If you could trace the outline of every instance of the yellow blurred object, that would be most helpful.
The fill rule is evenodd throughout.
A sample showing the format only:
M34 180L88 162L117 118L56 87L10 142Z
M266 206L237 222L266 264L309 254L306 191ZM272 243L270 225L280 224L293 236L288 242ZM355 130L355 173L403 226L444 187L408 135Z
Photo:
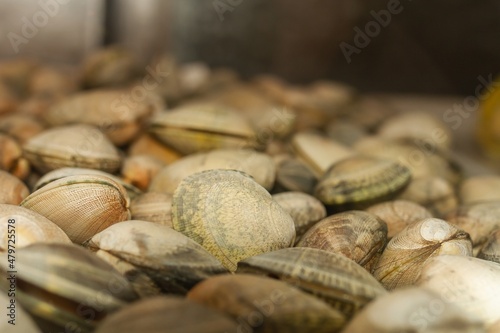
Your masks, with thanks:
M477 138L485 153L489 157L496 160L500 160L500 78L497 79L488 90L481 105L477 130Z

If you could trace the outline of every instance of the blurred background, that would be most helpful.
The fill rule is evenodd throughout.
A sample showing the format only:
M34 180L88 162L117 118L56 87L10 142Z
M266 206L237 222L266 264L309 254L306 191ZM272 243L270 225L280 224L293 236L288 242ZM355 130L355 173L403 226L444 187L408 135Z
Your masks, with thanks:
M245 77L265 72L274 73L294 83L306 83L319 79L333 79L348 83L363 91L447 94L472 94L477 84L477 76L499 73L500 55L500 2L495 0L472 1L468 0L413 1L345 0L114 0L0 0L0 57L4 58L19 55L35 56L48 61L76 63L80 61L92 50L102 45L119 43L131 48L144 65L156 54L169 51L181 62L202 60L214 67L222 66L234 68ZM391 15L389 24L377 30L374 12L387 11L388 7L397 3L397 14ZM366 32L367 24L372 32L361 48L355 46L357 31ZM341 48L343 42L357 48L348 64ZM18 43L17 51L13 46L13 40Z
M78 65L103 46L119 44L131 51L143 70L154 64L152 60L166 53L172 55L181 64L201 61L213 68L230 68L246 79L261 74L274 74L294 85L307 85L324 79L346 83L362 93L384 95L384 104L398 110L417 110L440 114L440 118L446 120L446 112L460 121L459 130L453 130L456 146L477 158L481 157L475 140L478 112L450 111L457 105L463 110L468 97L477 98L500 72L500 0L469 1L465 0L416 1L408 0L140 0L0 0L0 60L31 56L44 63ZM492 134L500 144L500 131L492 128Z

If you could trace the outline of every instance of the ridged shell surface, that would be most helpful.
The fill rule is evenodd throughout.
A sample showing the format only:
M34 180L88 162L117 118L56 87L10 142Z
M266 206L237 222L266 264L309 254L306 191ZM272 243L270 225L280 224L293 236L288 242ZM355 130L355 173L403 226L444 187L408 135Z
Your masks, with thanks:
M172 220L174 228L197 242L221 261L229 270L234 271L238 261L251 256L287 247L292 246L295 239L295 228L293 220L272 198L270 194L250 177L242 172L231 170L210 170L195 174L184 179L177 188L173 196L172 213Z
M423 266L429 258L441 255L448 254L467 256L472 256L472 244L468 234L443 220L432 218L428 218L408 226L391 239L381 256L373 271L373 275L389 290L414 284L419 276Z
M361 203L380 200L396 193L407 185L411 178L411 174L408 168L395 161L381 159L359 155L344 159L332 165L319 181L315 191L315 196L319 198L323 203L330 205L337 205Z
M297 248L284 249L263 254L248 258L238 263L237 273L249 273L276 277L303 290L313 294L329 303L347 316L351 316L371 300L386 293L381 284L367 271L353 261L342 255L312 248Z
M22 206L36 212L57 224L69 237L74 243L82 243L114 223L130 219L129 204L129 198L124 188L119 184L108 177L93 175L80 175L78 176L69 176L52 182L34 192L21 203Z

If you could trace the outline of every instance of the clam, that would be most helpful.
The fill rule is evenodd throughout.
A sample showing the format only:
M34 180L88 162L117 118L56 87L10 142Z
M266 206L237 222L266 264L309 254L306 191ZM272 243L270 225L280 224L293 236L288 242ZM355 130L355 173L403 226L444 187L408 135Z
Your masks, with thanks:
M326 210L323 204L319 200L308 194L300 192L285 192L283 193L275 194L271 197L287 212L288 212L294 221L295 225L297 239L301 237L310 227L326 216Z
M127 90L91 90L93 91L82 92L72 95L54 104L44 115L46 122L53 126L60 126L72 124L85 124L97 127L107 136L110 141L119 146L123 145L131 141L145 126L145 122L156 112L164 108L163 104L155 107L154 102L151 98L143 98L138 101L131 102L126 98L130 98L131 92Z
M39 65L34 59L18 57L13 59L5 60L0 62L0 81L1 81L8 85L11 90L15 93L20 96L25 96L27 93L27 88L30 77Z
M224 169L239 170L252 176L256 182L268 190L272 189L275 179L275 166L272 159L265 154L246 149L219 149L208 152L194 154L185 157L167 166L160 171L152 181L148 191L172 194L183 179L195 173L207 170L218 169Z
M121 221L128 220L130 216L129 208L129 198L124 188L112 179L108 177L97 175L77 175L62 178L49 183L31 194L20 205L36 212L57 224L69 237L74 243L81 243L113 224Z
M341 312L347 317L351 316L373 299L386 293L381 284L367 271L353 261L342 255L317 249L296 247L266 253L245 259L238 263L237 273L256 274L272 277L282 280L318 297L328 303Z
M293 136L291 143L297 157L307 164L317 177L322 176L328 169L331 165L345 158L352 156L353 152L348 148L326 137L317 134L304 132L306 133L298 133Z
M70 176L85 175L94 175L107 177L118 183L125 188L130 199L132 199L142 194L142 191L136 187L126 182L120 178L106 172L98 170L93 169L79 168L68 168L62 168L51 171L42 176L38 180L35 184L34 189L37 190L50 183L56 180L66 177Z
M8 251L10 243L10 249L14 244L14 249L24 247L34 243L44 242L45 243L65 243L70 244L71 242L67 235L54 223L43 216L28 209L17 206L5 204L0 204L0 251Z
M7 135L0 133L0 152L2 152L0 159L0 169L8 172L21 179L25 179L28 175L30 171L30 167L29 163L23 156L23 151L15 139Z
M184 294L197 283L213 275L224 273L228 272L217 259L210 254L200 245L189 238L167 226L151 222L133 220L115 224L93 236L85 245L94 251L99 255L104 252L130 264L137 270L142 272L146 275L165 292ZM131 275L128 271L125 276ZM107 255L101 258L106 259Z
M36 96L53 97L67 95L73 92L77 89L77 84L75 79L75 75L70 75L74 73L67 73L59 69L47 66L41 66L34 71L30 76L27 88L31 96Z
M121 159L117 150L101 131L95 127L79 124L81 125L71 125L49 129L30 139L24 146L24 152L27 158L37 169L43 173L56 169L64 167L78 167L96 169L112 173L118 170L121 164Z
M317 181L316 177L310 169L304 162L292 157L288 157L275 164L277 165L276 181L276 186L278 190L303 192L309 194L313 194Z
M349 86L337 82L319 81L306 88L293 87L289 87L285 90L283 95L284 99L283 103L298 112L297 126L299 130L303 129L320 128L334 116L339 114L340 111L352 102L356 92Z
M456 209L458 205L458 200L453 187L447 180L439 177L421 177L423 178L413 179L403 192L399 195L399 199L411 201L423 206L431 212L433 216L443 218Z
M402 139L419 140L438 147L445 150L450 148L452 136L449 128L437 116L419 111L415 111L413 112L403 112L388 119L378 128L378 135L386 139Z
M0 118L0 131L7 134L17 140L20 144L24 144L26 142L32 137L42 132L45 126L37 119L31 116L14 113L4 116Z
M461 169L453 159L448 156L448 154L437 147L421 141L408 139L390 140L377 137L368 137L358 141L354 146L355 150L366 155L397 161L410 169L414 179L425 177L440 177L448 181L454 186L458 184L461 179Z
M142 190L147 190L152 180L165 165L162 161L152 156L148 155L136 155L125 158L121 169L121 174L125 182L129 183L137 187Z
M327 125L326 132L328 137L335 141L348 147L352 147L355 143L368 135L367 131L359 125L351 121L339 119L335 119Z
M19 303L39 322L52 327L46 331L61 331L70 327L81 332L91 332L96 324L108 314L116 310L137 298L128 281L110 266L88 251L76 245L58 244L34 244L16 250L15 272L16 296ZM0 263L0 272L6 277L12 275L7 259L5 256ZM5 291L9 289L11 281L4 278L0 282L0 288Z
M373 270L373 275L389 290L414 284L418 278L423 267L430 258L447 254L452 254L466 256L472 256L472 245L468 234L443 220L432 218L428 218L409 225L399 233L395 235L387 245L380 258Z
M377 216L386 223L388 229L387 234L388 241L407 226L426 218L431 218L432 214L424 207L414 202L403 200L395 200L393 201L389 201L370 206L366 211Z
M297 244L298 247L308 247L320 249L331 252L341 254L354 261L369 271L378 260L386 244L387 238L387 227L385 223L375 215L361 211L349 211L332 215L324 219L317 223L308 230Z
M248 121L236 112L221 106L206 104L199 104L180 107L168 112L161 113L152 120L150 131L155 136L161 141L184 154L188 154L201 151L205 151L220 148L258 148L256 134Z
M176 103L183 97L183 93L179 76L179 66L172 55L162 54L154 58L149 66L150 68L154 68L156 73L160 74L161 78L157 81L158 85L151 90L162 97L162 99L171 103Z
M459 195L461 202L466 205L472 204L477 202L486 201L500 201L500 176L494 175L486 175L482 176L476 176L470 177L464 180L460 186Z
M317 185L315 191L315 196L321 200L324 204L335 206L361 206L382 201L392 197L401 191L410 182L411 174L409 170L403 165L398 162L366 156L356 155L340 161L332 165L326 173L322 176Z
M464 310L463 311L478 318L487 326L489 326L500 320L500 285L498 282L500 279L500 264L472 257L447 255L435 257L429 260L423 268L417 284L438 294L445 302L455 304Z
M267 278L243 274L231 275L227 274L208 279L195 286L188 294L188 299L219 311L228 315L238 321L239 332L285 333L328 332L339 332L345 321L343 315L320 300L280 281Z
M500 229L498 229L491 233L487 240L482 247L477 256L478 258L492 261L496 262L500 264Z
M460 307L441 298L439 294L423 288L411 287L392 292L378 298L369 304L356 316L346 326L342 333L359 333L363 332L378 333L410 332L421 333L486 333L480 320L475 316L465 313Z
M364 94L359 96L353 103L346 107L345 113L346 119L370 132L378 128L385 120L394 115L396 111L386 100L382 95Z
M125 84L133 78L136 74L136 60L132 54L124 48L117 46L111 46L104 49L98 50L87 57L84 62L82 70L82 77L84 86L90 88L109 86L117 86Z
M225 267L232 271L236 269L237 262L248 257L293 245L295 238L295 228L293 220L290 216L278 203L274 201L269 193L249 176L241 172L232 170L208 170L187 177L180 183L173 195L172 212L172 223L175 229L196 241L221 261Z
M138 196L132 200L130 206L131 218L135 220L142 220L161 224L172 227L172 219L171 215L172 211L172 196L168 194L155 192L148 192Z
M478 247L485 243L490 234L496 229L500 228L500 201L482 201L466 205L462 205L452 212L446 217L447 221L470 234L474 246Z
M246 84L236 84L212 92L208 95L203 96L203 100L209 103L215 103L239 111L239 113L247 118L256 130L257 141L261 144L266 145L272 138L285 138L291 133L295 125L295 121L297 116L295 112L285 107L280 107L276 104L274 104L267 98L252 87Z
M0 183L1 187L0 194L0 204L8 204L17 205L21 203L23 199L29 195L29 190L25 184L18 178L12 175L5 171L0 170Z
M181 158L181 154L171 148L167 147L149 134L145 133L133 141L128 150L128 156L143 155L148 155L157 159L161 161L167 165Z
M108 317L97 328L95 333L112 333L116 332L127 333L147 332L154 333L197 333L201 332L208 333L219 333L238 332L239 327L236 321L224 315L219 312L189 300L173 296L162 296L145 299L128 306Z

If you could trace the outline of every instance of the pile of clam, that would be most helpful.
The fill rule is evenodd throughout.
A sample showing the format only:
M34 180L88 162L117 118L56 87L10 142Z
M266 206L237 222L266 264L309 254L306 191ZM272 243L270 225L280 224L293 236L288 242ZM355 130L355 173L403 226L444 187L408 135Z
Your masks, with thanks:
M419 111L394 109L380 96L359 94L343 84L323 81L298 88L269 75L243 81L227 69L211 69L201 63L179 64L167 56L157 58L145 70L138 70L133 56L114 46L91 55L80 68L57 68L24 59L0 63L0 284L2 309L8 303L9 221L15 220L16 301L24 332L345 332L500 332L500 175L472 175L451 156L452 133L440 119Z

